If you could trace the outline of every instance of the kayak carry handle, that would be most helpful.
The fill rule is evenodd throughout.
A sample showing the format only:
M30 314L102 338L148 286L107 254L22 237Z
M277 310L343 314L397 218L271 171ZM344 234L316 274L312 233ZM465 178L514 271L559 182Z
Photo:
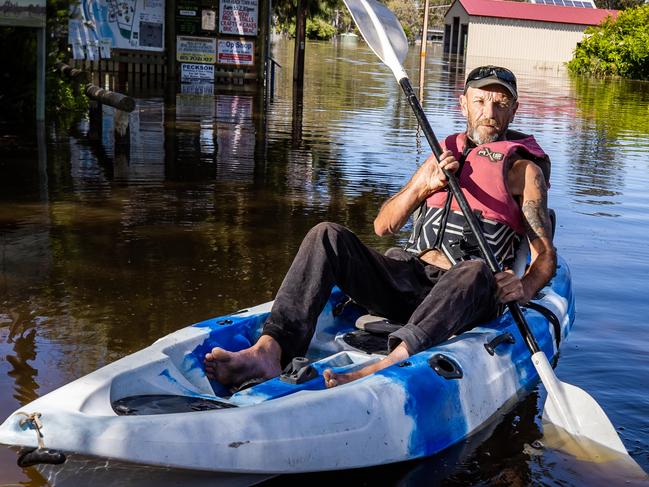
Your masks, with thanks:
M58 465L66 462L66 457L62 452L55 450L46 448L43 440L44 436L42 432L43 424L40 418L42 416L40 412L27 413L19 410L16 414L24 417L17 422L21 428L29 428L35 430L37 438L38 447L25 450L22 451L17 460L17 465L23 468L39 464L49 464Z
M506 332L496 336L495 338L484 344L486 350L492 357L495 353L495 350L500 344L505 343L514 344L515 340L514 336L510 332Z
M40 464L45 464L58 465L63 464L66 460L66 455L59 451L40 447L38 448L32 449L25 451L18 457L17 462L19 467L24 468Z

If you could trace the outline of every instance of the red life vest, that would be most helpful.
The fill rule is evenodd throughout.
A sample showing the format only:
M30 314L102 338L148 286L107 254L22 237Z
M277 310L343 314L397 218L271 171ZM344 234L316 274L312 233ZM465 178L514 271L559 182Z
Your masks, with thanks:
M498 260L503 264L513 257L516 248L524 232L521 208L510 192L507 183L507 175L515 156L534 161L541 166L549 180L549 159L532 136L511 131L507 134L510 140L498 141L474 147L466 156L458 181L471 208L477 213L489 244ZM415 224L409 246L412 251L421 252L434 246L434 242L440 242L437 236L442 218L442 210L448 195L448 191L439 191L427 199L421 215ZM466 222L454 197L447 223L439 246L454 264L463 259L480 257L479 251L466 245ZM465 133L448 136L443 145L454 153L455 158L460 160L467 140Z

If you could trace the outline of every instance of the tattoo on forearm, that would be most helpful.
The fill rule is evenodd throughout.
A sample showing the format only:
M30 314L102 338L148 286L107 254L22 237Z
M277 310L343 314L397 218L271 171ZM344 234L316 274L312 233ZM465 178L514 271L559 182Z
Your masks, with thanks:
M536 175L534 182L540 193L540 198L536 200L529 200L524 203L522 209L527 236L531 241L537 238L546 237L551 238L551 224L549 218L547 207L547 189L544 178L540 175Z

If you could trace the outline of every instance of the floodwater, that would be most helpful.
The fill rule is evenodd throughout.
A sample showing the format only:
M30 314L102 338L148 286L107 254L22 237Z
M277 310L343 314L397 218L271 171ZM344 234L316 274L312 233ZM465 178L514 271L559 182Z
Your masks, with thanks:
M34 147L0 157L0 420L29 401L194 322L271 300L304 234L316 223L327 219L347 225L369 244L382 250L404 241L402 237L381 239L372 234L372 221L381 203L402 186L428 153L416 135L415 119L392 76L363 44L308 43L305 90L302 104L292 102L291 63L292 44L279 42L272 53L282 66L267 117L260 116L264 101L252 94L179 95L165 105L161 93L138 94L138 108L130 117L130 148L113 137L113 113L104 109L102 131L85 119L67 129L49 124L40 159ZM577 299L577 320L556 368L558 378L588 391L607 412L634 460L649 471L649 303L646 290L649 273L649 192L649 83L572 80L558 73L538 73L520 67L521 106L512 128L535 134L554 162L550 203L558 215L556 246L571 267ZM423 461L320 476L284 476L270 482L276 486L319 479L406 485L591 485L609 475L608 486L628 481L621 472L603 472L544 445L540 415L545 392L539 387L501 421L444 455ZM434 48L427 59L424 107L439 138L464 128L457 102L465 72L445 61ZM38 473L16 467L14 452L1 448L0 453L0 485L45 485ZM405 65L416 81L418 54L413 47ZM137 484L124 473L123 485Z

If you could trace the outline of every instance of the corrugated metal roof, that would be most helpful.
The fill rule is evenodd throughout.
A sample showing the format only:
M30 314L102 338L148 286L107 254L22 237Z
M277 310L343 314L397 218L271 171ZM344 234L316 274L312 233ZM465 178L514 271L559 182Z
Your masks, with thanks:
M515 2L503 0L458 0L470 16L476 16L538 21L583 25L598 25L609 15L616 18L618 11L614 10L595 9L561 6L534 4L523 2Z

